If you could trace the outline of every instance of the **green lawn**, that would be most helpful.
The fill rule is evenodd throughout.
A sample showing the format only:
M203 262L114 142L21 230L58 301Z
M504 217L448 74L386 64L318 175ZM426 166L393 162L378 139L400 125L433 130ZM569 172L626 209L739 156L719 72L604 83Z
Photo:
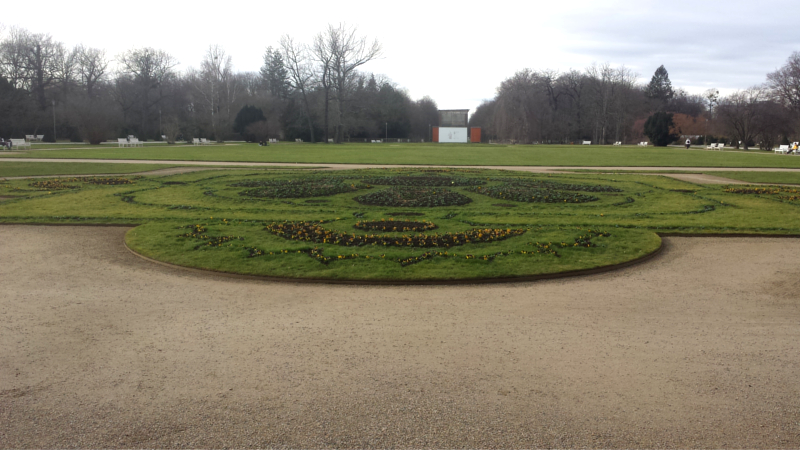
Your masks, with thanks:
M121 148L101 146L86 149L32 150L14 157L169 160L306 163L412 164L457 166L466 165L549 166L607 166L690 167L765 167L800 168L800 158L753 150L748 152L730 151L719 152L696 149L639 147L542 145L438 144L347 144L337 145L283 143L260 148L257 144L233 144L218 146L195 146L167 145L137 148Z
M800 173L788 172L758 172L736 171L716 171L714 172L707 172L708 175L712 175L729 178L742 181L754 183L800 184Z
M113 177L109 179L34 179L0 181L0 223L115 223L142 224L128 232L127 245L149 257L186 266L245 274L338 280L411 281L519 277L594 268L628 261L650 254L660 246L658 233L800 235L800 201L796 188L727 192L725 186L700 186L661 176L577 174L541 175L518 172L465 169L374 169L342 172L283 170L259 171L251 170L205 171L162 177ZM402 226L437 227L420 231L402 230Z
M124 164L102 163L58 163L24 162L4 161L0 158L0 177L39 176L64 175L107 174L124 174L141 172L176 167L175 165L159 164Z

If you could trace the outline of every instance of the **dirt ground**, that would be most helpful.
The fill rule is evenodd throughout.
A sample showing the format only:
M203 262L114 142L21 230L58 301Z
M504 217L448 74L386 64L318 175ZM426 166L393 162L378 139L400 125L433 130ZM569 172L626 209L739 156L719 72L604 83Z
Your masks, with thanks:
M645 264L594 276L524 283L451 287L390 287L310 285L235 279L163 267L133 256L121 245L126 228L0 226L0 446L4 448L171 447L668 447L799 448L800 439L800 240L772 238L665 238L665 252Z

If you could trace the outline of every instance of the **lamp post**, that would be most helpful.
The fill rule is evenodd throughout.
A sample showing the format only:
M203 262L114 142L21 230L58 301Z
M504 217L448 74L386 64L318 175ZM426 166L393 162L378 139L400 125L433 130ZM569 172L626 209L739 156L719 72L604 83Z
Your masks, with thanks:
M385 140L388 141L388 122L386 122L386 129L385 136Z
M54 134L53 139L54 144L56 141L56 119L55 104L55 100L53 99L52 98L53 117Z

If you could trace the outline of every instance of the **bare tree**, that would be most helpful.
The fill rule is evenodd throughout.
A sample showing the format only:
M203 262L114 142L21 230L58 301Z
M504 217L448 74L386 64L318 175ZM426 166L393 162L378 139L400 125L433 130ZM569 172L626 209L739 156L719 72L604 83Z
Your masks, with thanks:
M721 121L728 129L741 143L746 151L749 147L749 143L753 141L760 131L760 126L759 122L760 118L759 111L760 104L765 97L765 90L760 86L756 86L742 91L738 91L721 100L717 109ZM739 143L735 143L735 147L739 148Z
M767 74L767 86L777 98L794 112L800 112L800 52L794 52L788 59L785 65L774 72Z
M170 55L163 51L150 48L143 48L128 51L118 56L118 60L121 66L121 76L128 78L129 83L117 83L118 87L127 85L131 85L134 89L132 105L139 111L140 131L146 135L151 132L149 125L152 120L151 113L154 107L160 104L165 97L164 85L176 77L173 68L177 65L177 61ZM118 91L117 98L122 97Z
M219 45L211 45L207 51L201 64L200 70L196 72L192 70L187 76L198 97L210 116L212 129L217 142L222 142L225 134L230 126L232 104L236 96L237 83L235 83L233 71L232 59Z
M43 111L48 108L47 92L60 78L60 70L65 51L63 44L54 40L49 34L38 34L24 33L24 39L21 43L22 49L25 83L37 102L39 109Z
M288 70L289 82L293 90L300 93L304 105L304 109L309 129L310 137L310 141L314 143L314 130L309 99L309 89L313 86L314 72L310 59L308 47L301 44L296 44L290 36L286 35L281 37L280 44L286 69Z
M81 83L86 91L86 95L90 98L94 97L96 85L103 80L107 72L108 62L105 56L105 51L97 48L88 48L80 44L76 49L77 55L77 72Z
M337 28L330 24L325 34L326 44L331 57L330 72L330 77L336 96L337 104L337 124L335 140L338 144L342 141L343 127L345 117L346 105L352 86L352 82L359 67L381 56L381 46L377 40L368 42L366 37L360 37L356 35L357 29L341 23Z
M332 87L332 83L331 79L333 55L332 44L338 40L337 36L330 36L324 33L320 33L314 38L313 52L317 65L315 75L322 89L324 96L324 110L323 114L324 118L324 141L327 145L329 141L329 129L330 131L329 120L330 94Z
M18 88L29 89L29 79L26 62L27 56L27 47L30 34L27 30L17 27L12 27L8 32L6 37L0 45L0 69L3 75L10 83L13 87Z

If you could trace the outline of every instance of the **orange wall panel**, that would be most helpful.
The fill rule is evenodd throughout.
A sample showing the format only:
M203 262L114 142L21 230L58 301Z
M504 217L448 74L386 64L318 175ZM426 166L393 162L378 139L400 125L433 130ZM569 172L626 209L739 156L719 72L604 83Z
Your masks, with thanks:
M480 143L481 141L481 128L477 127L474 127L470 129L470 142L473 143Z
M432 130L432 141L438 143L439 141L439 127L433 127Z

